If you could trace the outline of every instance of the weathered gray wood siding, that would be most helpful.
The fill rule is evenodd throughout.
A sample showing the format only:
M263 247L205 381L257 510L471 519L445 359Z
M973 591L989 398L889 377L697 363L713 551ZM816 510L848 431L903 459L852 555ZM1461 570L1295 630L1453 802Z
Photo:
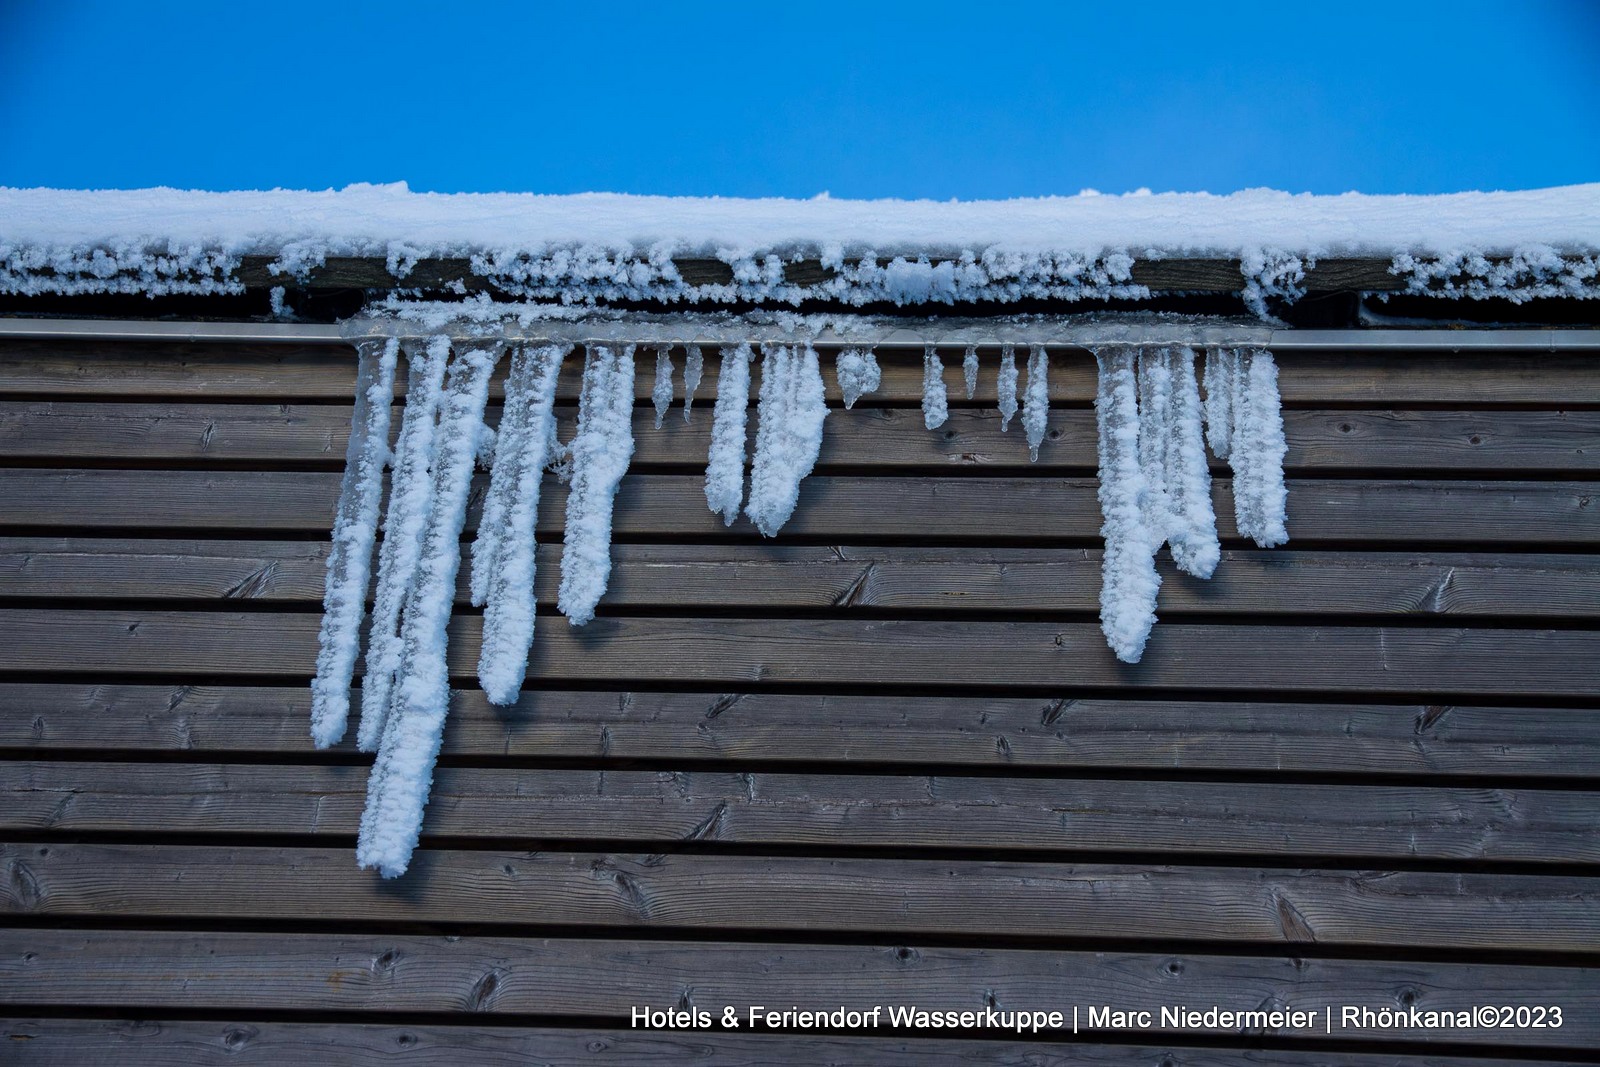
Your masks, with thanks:
M348 426L354 361L330 349L12 342L0 349L0 1061L23 1063L391 1062L1008 1063L1086 1058L1109 1064L1442 1064L1586 1058L1600 1040L1600 360L1589 356L1344 354L1282 356L1292 544L1268 553L1234 539L1226 469L1215 482L1226 557L1209 585L1164 570L1160 621L1141 666L1117 664L1100 638L1091 360L1056 358L1049 438L1036 465L993 413L992 357L973 403L949 368L953 417L939 432L920 428L920 362L885 355L883 391L830 417L821 464L776 542L710 515L700 493L716 361L691 422L650 429L642 371L635 464L618 501L616 571L599 620L577 632L552 612L564 494L551 484L540 517L540 626L527 695L513 711L490 708L471 680L480 619L462 604L451 632L458 693L417 861L395 884L353 867L367 761L351 748L312 750L307 715L326 543ZM1533 1030L1091 1035L1060 1046L998 1035L653 1033L629 1030L629 1010L755 1004L784 1007L1113 1008L1561 1005L1564 1026ZM562 391L570 430L576 374Z

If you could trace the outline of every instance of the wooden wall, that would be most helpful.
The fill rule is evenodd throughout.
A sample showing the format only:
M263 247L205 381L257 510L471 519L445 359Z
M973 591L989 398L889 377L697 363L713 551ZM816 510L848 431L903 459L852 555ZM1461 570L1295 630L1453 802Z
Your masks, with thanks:
M311 748L307 717L324 559L348 425L354 361L346 350L6 342L0 352L0 1053L4 1063L609 1062L1118 1063L1436 1064L1591 1058L1600 1026L1600 357L1402 353L1282 356L1292 544L1267 553L1234 539L1226 470L1215 483L1226 558L1210 584L1164 572L1160 620L1141 666L1117 664L1099 636L1092 359L1056 357L1049 439L1032 465L1019 426L999 432L989 352L980 397L968 404L951 367L952 419L936 433L921 428L919 362L884 356L884 390L829 418L822 462L777 541L709 514L700 491L716 369L710 364L692 422L651 429L649 359L641 359L636 460L618 502L616 570L600 619L578 631L552 612L564 494L546 483L532 690L511 712L488 707L472 680L480 617L463 605L451 630L457 696L418 858L395 883L356 869L352 853L369 757ZM1377 1032L1080 1034L1070 1045L984 1033L653 1033L629 1029L630 1008L720 1008L773 1007L1112 1008L1560 1005L1560 1029ZM568 433L577 374L563 386Z

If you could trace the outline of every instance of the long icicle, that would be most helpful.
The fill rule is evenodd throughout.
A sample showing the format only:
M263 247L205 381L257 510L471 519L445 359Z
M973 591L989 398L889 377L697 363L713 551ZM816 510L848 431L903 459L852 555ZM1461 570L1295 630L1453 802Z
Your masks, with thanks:
M752 350L747 343L722 348L720 373L713 414L713 422L705 485L705 493L710 510L722 515L725 525L731 525L739 512L744 498L744 473Z
M493 705L514 704L524 680L535 629L534 583L536 556L535 528L541 485L554 427L553 409L557 380L567 346L546 346L514 353L506 388L506 409L489 490L489 501L499 500L497 548L481 562L474 544L473 581L477 588L479 566L484 566L485 611L478 668L479 681ZM516 436L509 436L505 426L516 411ZM479 541L483 540L485 528L480 524ZM483 523L489 522L486 502Z
M1152 539L1151 552L1155 553L1169 538L1172 528L1171 505L1167 480L1168 466L1168 447L1172 438L1172 358L1169 348L1142 349L1138 354L1137 371L1139 414L1139 464L1145 487L1143 512L1145 525Z
M1167 487L1171 525L1169 537L1173 559L1181 571L1200 578L1211 578L1220 559L1220 549L1211 492L1211 478L1206 458L1199 397L1195 372L1195 352L1187 346L1174 351L1171 361L1171 436L1167 448Z
M1028 377L1025 391L1022 421L1029 447L1031 461L1036 461L1047 430L1049 405L1048 378L1049 361L1046 349L1041 345L1032 345L1028 365Z
M588 624L607 587L611 568L611 536L615 495L633 454L632 419L635 371L632 345L620 347L596 346L587 357L579 408L577 434L572 443L572 478L568 497L558 607L574 627Z
M418 839L448 709L447 626L451 614L461 556L459 540L464 523L489 380L500 351L500 343L468 341L453 361L440 414L434 475L434 500L418 561L416 581L406 604L400 661L376 759L369 780L357 846L357 862L362 868L375 868L386 878L405 873Z
M997 382L998 406L1001 416L1001 430L1006 433L1010 422L1017 410L1017 372L1014 347L1010 342L1002 345L1001 359Z
M1103 516L1102 535L1105 541L1101 597L1101 627L1111 648L1120 661L1138 663L1155 620L1155 604L1161 580L1154 566L1152 536L1144 524L1145 481L1139 463L1140 422L1134 350L1123 348L1097 353L1099 379L1095 404L1098 429L1099 486L1098 495Z
M684 378L685 384L684 389L683 418L686 423L690 421L690 415L695 393L702 381L704 361L701 346L688 343L685 347L686 355Z
M948 394L943 378L943 365L934 345L927 343L924 347L923 366L923 392L922 407L926 429L937 429L948 420Z
M654 428L660 429L674 396L673 369L669 346L657 346L654 384L652 392L652 398L655 414Z
M820 451L826 414L825 389L816 352L808 343L800 350L782 345L764 352L755 455L752 462L750 497L745 512L764 536L773 537L789 519L797 505L800 483L812 470Z
M1233 413L1232 409L1234 372L1237 356L1234 351L1212 348L1207 351L1204 369L1205 400L1204 409L1206 440L1217 459L1228 459L1233 431Z
M389 432L399 341L392 339L367 339L359 342L355 403L345 465L327 565L323 615L320 628L316 676L312 683L311 734L317 748L326 748L340 741L346 733L354 664L359 650L360 630L371 573L374 544L382 494L384 467L389 458Z
M1289 540L1286 528L1286 494L1283 475L1283 462L1286 452L1277 369L1271 352L1250 351L1238 369L1239 387L1235 391L1235 428L1231 459L1235 475L1233 483L1237 529L1263 548L1279 546Z
M1241 444L1244 420L1242 416L1246 402L1245 391L1249 354L1243 350L1235 349L1228 352L1224 376L1229 388L1228 410L1230 414L1229 425L1229 442L1227 456L1231 464L1236 451Z
M409 362L407 400L394 455L369 635L362 689L361 719L358 727L357 748L371 752L377 747L389 708L394 675L399 665L401 615L413 586L423 533L433 505L434 482L433 473L434 447L441 389L450 348L447 337L435 336L424 344L402 343Z
M976 345L968 345L965 350L963 361L963 373L965 389L965 398L970 401L974 397L977 387L979 368L979 362L977 349Z
M511 468L520 456L527 429L528 406L513 399L513 384L519 367L527 363L530 351L520 346L511 355L512 372L506 383L506 398L496 436L496 445L490 480L472 547L469 580L469 603L481 607L486 603L491 576L494 572L505 537L505 517L512 485Z

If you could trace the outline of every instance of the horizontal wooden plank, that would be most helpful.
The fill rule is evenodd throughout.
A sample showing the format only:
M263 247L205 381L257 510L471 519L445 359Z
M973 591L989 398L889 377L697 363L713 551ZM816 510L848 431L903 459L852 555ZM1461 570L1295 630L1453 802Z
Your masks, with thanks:
M325 531L331 526L341 475L332 472L9 469L0 469L0 496L8 502L1 520L10 525L107 529ZM1495 542L1593 545L1600 541L1600 482L1379 481L1326 479L1288 481L1288 533L1299 540L1426 542L1430 548ZM1102 521L1093 478L871 477L817 476L802 483L798 507L779 537L981 539L993 545L1021 539L1098 539ZM624 478L616 501L614 529L618 536L643 535L718 540L751 534L754 528L742 518L730 527L706 507L702 475L631 475ZM547 478L537 526L542 538L559 534L564 524L565 487ZM1218 479L1212 484L1219 531L1224 538L1235 537L1230 480ZM481 473L475 483L466 523L474 530L486 479Z
M1600 878L1572 876L935 860L778 857L673 853L643 855L580 852L418 851L403 882L387 882L357 868L349 849L51 844L0 844L0 914L39 917L178 917L195 922L239 918L372 922L395 921L858 933L883 937L940 935L1165 940L1283 945L1305 943L1373 949L1432 948L1589 953L1600 952Z
M1414 787L973 777L445 768L436 772L423 833L452 838L528 838L569 841L716 842L733 844L1138 852L1591 863L1600 860L1600 793L1534 789ZM48 761L10 763L0 787L0 831L356 835L365 799L368 769L361 766L188 765Z
M344 405L148 404L66 401L0 401L0 458L153 461L343 462L350 426L350 408ZM1290 410L1284 414L1288 469L1477 470L1600 470L1600 411ZM860 408L834 411L828 420L818 467L867 466L886 469L968 467L1002 470L1092 469L1097 465L1095 415L1086 408L1056 408L1037 462L1031 463L1019 427L1003 433L997 409L953 407L948 422L935 433L925 430L920 409ZM652 409L641 406L634 417L635 470L654 465L704 465L710 445L710 404L698 419L685 423L675 409L657 430ZM558 412L559 434L565 441L575 434L575 413L569 405ZM488 423L498 425L500 408L488 412Z
M1149 1067L1222 1067L1269 1056L1279 1067L1326 1067L1331 1061L1325 1051L1258 1051L1255 1035L1240 1035L1240 1048L1097 1044L1085 1037L1064 1048L1011 1038L1009 1031L993 1039L870 1036L862 1037L713 1030L690 1032L455 1025L176 1021L81 1019L0 1019L0 1041L10 1041L7 1061L19 1067L114 1062L123 1067L258 1063L387 1065L403 1052L408 1063L473 1064L482 1067L589 1067L602 1055L623 1063L736 1067L785 1062L867 1067L1009 1067L1021 1063L1050 1067L1079 1063ZM1342 1067L1516 1067L1528 1059L1339 1052Z
M386 259L379 257L330 257L292 281L293 287L314 290L337 289L416 289L456 292L506 292L493 276L478 274L471 259L456 257L426 258L415 261L403 276L394 275ZM1240 261L1227 258L1136 259L1131 266L1131 281L1157 291L1233 293L1242 290L1245 280ZM1299 284L1308 292L1363 291L1403 291L1409 282L1392 271L1389 258L1346 258L1320 260L1306 266ZM734 281L734 267L721 259L675 258L672 265L685 285L727 285ZM816 287L837 276L836 269L815 258L782 263L780 269L785 284ZM243 256L234 277L251 288L281 286L287 279L272 269L275 256ZM853 258L842 261L853 267L861 261ZM933 258L935 264L954 260ZM888 265L889 259L879 259L879 265Z
M777 620L611 617L598 619L581 630L559 623L543 625L530 657L529 684L586 680L634 684L676 683L738 687L767 683L881 688L947 684L978 688L1087 686L1228 691L1255 686L1282 692L1413 692L1582 698L1600 696L1600 631L1205 625L1157 625L1139 665L1115 660L1097 624L1081 623L800 619ZM0 670L131 674L306 675L314 669L319 618L311 613L235 613L206 611L9 609L0 612ZM448 632L451 676L466 679L476 671L481 617L454 619Z
M391 1014L478 1013L483 1023L510 1016L560 1015L626 1021L634 1008L720 1010L733 1005L741 1017L741 1031L688 1034L711 1056L716 1041L749 1033L749 1005L862 1010L895 1004L944 1011L1053 1011L1098 1004L1153 1013L1154 1032L1168 1038L1260 1037L1205 1029L1179 1034L1161 1026L1160 1007L1182 1005L1242 1011L1270 1008L1333 1014L1335 1030L1273 1035L1348 1042L1415 1042L1577 1049L1600 1043L1600 970L1476 963L1426 963L1170 952L1157 954L944 947L924 944L827 945L502 937L41 929L0 929L0 1003L115 1008L130 1004L181 1014L183 1010L273 1012L305 1010ZM1558 1004L1564 1008L1561 1028L1357 1031L1339 1028L1341 1006L1380 1010L1463 1011L1481 1004ZM1094 1045L1033 1045L1026 1060L959 1059L954 1062L1056 1063L1050 1053L1102 1062ZM1172 1064L1212 1065L1241 1062L1232 1050L1161 1049ZM881 1032L867 1039L904 1039L917 1050L967 1047L967 1041L912 1041L918 1034L889 1028L887 1010ZM404 1025L414 1042L384 1048L384 1058L429 1050L428 1029ZM257 1036L247 1032L230 1041L238 1057L249 1058ZM1421 1055L1378 1061L1420 1067L1448 1062ZM1156 1064L1160 1055L1126 1060L1108 1050L1104 1062ZM1300 1064L1293 1051L1272 1051L1270 1063ZM590 1050L584 1064L623 1047ZM673 1035L638 1033L639 1040L667 1039ZM909 1060L903 1052L888 1063L942 1062Z
M280 401L296 399L348 400L354 393L354 350L343 346L80 342L0 340L0 394L131 397L257 397ZM1584 353L1406 352L1279 353L1280 389L1290 404L1517 403L1565 407L1600 395L1600 363ZM872 399L911 404L922 397L921 359L917 353L880 352L884 380ZM1049 383L1052 402L1091 401L1095 390L1093 360L1063 356L1053 359ZM997 351L985 348L976 400L989 405L996 400ZM639 361L637 397L647 399L653 386L653 362L648 355ZM562 376L560 397L575 400L580 382L575 359ZM712 351L698 395L714 397L719 367ZM965 397L958 359L947 360L946 379L953 395ZM840 399L828 352L824 352L829 399Z
M691 607L821 608L964 612L1099 611L1102 553L1099 549L918 548L784 545L780 542L753 546L616 544L606 605L679 609ZM1574 554L1519 554L1302 552L1226 550L1216 574L1206 582L1179 573L1164 554L1160 561L1162 617L1194 612L1213 614L1392 614L1590 618L1600 615L1600 558ZM321 603L328 547L326 542L0 537L0 599L49 597L200 600L255 599L278 603ZM546 544L537 550L536 591L542 606L555 606L562 547ZM471 554L463 550L457 604L465 604Z
M724 1006L734 1006L742 1029L684 1033L624 1032L636 1044L589 1046L572 1062L594 1062L594 1055L619 1053L622 1062L659 1062L654 1056L627 1057L627 1049L658 1049L670 1057L672 1041L694 1040L695 1062L773 1062L770 1056L721 1060L722 1041L750 1041L746 1055L772 1039L749 1025L749 1005L870 1010L884 1005L879 1033L860 1038L781 1036L806 1049L805 1041L830 1041L828 1056L804 1062L916 1064L1106 1062L1195 1066L1239 1063L1237 1050L1093 1045L1086 1005L1150 1011L1155 1035L1166 1038L1249 1038L1256 1047L1262 1035L1336 1041L1442 1041L1459 1045L1584 1048L1600 1029L1595 1014L1581 1007L1595 995L1595 970L1536 966L1417 965L1353 960L942 949L941 947L527 940L512 937L308 936L305 935L122 933L122 931L1 931L0 996L11 1003L61 1003L115 1009L125 1002L165 1009L282 1013L313 1004L343 1013L482 1013L481 1025L493 1025L496 1017L567 1014L625 1021L634 1007L709 1010L718 1022ZM891 1026L888 1004L936 1011L1080 1011L1080 1042L1068 1048L1026 1045L1027 1056L994 1056L1023 1050L990 1029L990 1041L917 1040L923 1033ZM1481 996L1486 1003L1566 1003L1562 1028L1433 1030L1409 1027L1384 1032L1340 1028L1342 1005L1390 1012L1414 1003L1420 1011L1470 1011ZM229 1056L229 1061L284 1062L269 1055L287 1023L253 1022L247 1025L170 1023L162 1020L99 1036L138 1057L141 1044L160 1048L175 1037L206 1056ZM1227 1012L1269 1008L1333 1014L1334 1034L1319 1025L1305 1030L1189 1030L1186 1034L1162 1026L1163 1005L1218 1006ZM381 1045L351 1050L380 1063L400 1053L425 1057L483 1030L455 1023L439 1029L403 1024L338 1025L345 1042L359 1033L387 1032ZM94 1040L93 1021L12 1019L10 1032L30 1037L12 1048L34 1055L35 1041L63 1049ZM564 1030L498 1030L540 1062L570 1062L538 1038ZM1479 1062L1417 1056L1338 1059L1357 1066L1410 1063L1411 1067ZM1326 1053L1269 1053L1273 1064L1326 1064ZM850 1050L883 1048L890 1060L850 1057ZM43 1001L4 996L33 989ZM469 1062L529 1062L470 1057Z
M1121 768L1472 776L1476 782L1503 776L1565 778L1600 776L1600 715L1578 708L1116 700L1089 698L822 696L786 694L528 691L513 708L493 708L476 687L455 691L444 741L445 760L458 755L479 757L786 762L815 761L1071 768ZM29 751L105 749L160 752L309 754L309 688L32 683L0 682L0 747ZM355 751L349 737L338 751Z

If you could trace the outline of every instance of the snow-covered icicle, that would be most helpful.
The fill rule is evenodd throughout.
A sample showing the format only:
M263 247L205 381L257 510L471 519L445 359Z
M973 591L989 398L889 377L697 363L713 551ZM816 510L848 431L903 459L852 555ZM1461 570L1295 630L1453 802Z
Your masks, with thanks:
M359 341L355 405L327 567L316 675L312 683L311 734L317 748L326 748L343 739L347 725L354 664L358 651L382 492L384 467L389 457L389 434L394 378L400 342L382 338Z
M744 493L744 473L750 379L750 364L753 354L748 343L721 349L721 362L705 485L705 493L710 510L723 516L725 525L731 525L741 509Z
M1239 447L1244 427L1243 413L1246 402L1245 394L1249 359L1249 352L1236 349L1231 352L1227 382L1229 389L1230 428L1228 450L1230 467Z
M871 349L848 348L839 352L836 361L836 375L846 409L851 409L861 395L876 391L881 383L881 369Z
M674 396L673 371L669 347L661 346L656 349L655 376L652 397L655 414L654 428L660 429Z
M1171 507L1167 484L1168 446L1173 436L1171 395L1172 389L1171 353L1168 348L1140 350L1137 366L1139 416L1139 464L1145 485L1144 506L1144 523L1152 538L1151 552L1155 553L1167 541L1172 528Z
M968 345L965 350L963 361L963 371L966 399L971 400L975 394L978 380L979 366L977 347L973 345Z
M551 420L549 427L545 469L564 485L570 484L572 470L571 443L562 443L559 438L555 421Z
M452 362L440 411L434 471L434 498L416 568L416 579L406 603L400 660L377 754L370 777L357 845L357 861L361 868L375 868L386 878L405 873L419 835L449 703L447 635L461 555L459 541L465 517L490 377L500 351L500 343L467 341Z
M1032 345L1030 351L1027 382L1024 397L1022 423L1026 433L1031 461L1036 461L1047 429L1049 401L1048 386L1048 355L1043 345Z
M575 627L589 622L608 585L611 566L611 535L615 495L633 454L632 418L635 374L633 345L620 347L597 346L588 352L580 397L577 432L572 444L572 474L567 506L558 608Z
M1206 457L1200 402L1195 373L1195 352L1184 346L1173 353L1170 364L1171 382L1171 435L1167 447L1167 471L1166 478L1171 526L1168 534L1174 561L1181 571L1200 578L1211 578L1221 557L1211 492L1211 479Z
M1215 456L1220 459L1228 459L1233 431L1233 398L1235 371L1238 361L1238 351L1213 348L1207 351L1204 372L1205 397L1204 406L1206 440Z
M1138 663L1155 620L1155 604L1161 580L1154 566L1154 546L1158 543L1145 525L1143 496L1147 492L1139 461L1140 424L1134 350L1123 348L1097 353L1099 379L1095 404L1098 430L1099 487L1098 494L1103 517L1102 534L1105 541L1100 615L1103 634L1119 660Z
M684 379L684 390L683 418L686 423L690 421L690 414L695 393L701 382L703 374L703 355L699 345L689 344L685 346L686 355Z
M425 343L403 342L409 365L406 405L394 454L368 641L357 742L360 751L373 751L379 742L390 703L391 690L401 654L400 633L401 615L413 585L423 533L432 508L434 447L441 389L450 348L449 338L437 335Z
M486 604L477 676L491 703L502 705L514 703L524 680L535 628L535 529L541 482L554 429L553 407L559 371L567 346L549 346L514 352L506 389L506 410L483 518L473 552L474 603ZM496 533L487 539L491 503L495 503ZM482 567L484 599L475 598ZM515 435L507 428L515 413ZM479 545L488 545L480 561Z
M752 461L751 486L746 513L764 536L773 537L791 516L798 502L799 484L812 471L821 448L824 421L827 414L824 385L816 351L808 344L800 350L784 345L764 351L755 454Z
M998 398L998 406L1001 416L1001 431L1005 432L1017 410L1017 374L1014 347L1011 343L1002 344L1002 352L997 382Z
M943 378L943 365L934 345L928 344L924 345L923 389L922 409L926 428L931 430L942 426L948 417L948 400L947 391Z
M1286 543L1286 494L1283 475L1283 462L1286 452L1277 369L1270 351L1250 351L1238 365L1233 414L1234 426L1230 463L1234 472L1233 487L1237 531L1262 547L1272 547Z
M516 401L513 396L513 384L519 366L525 365L529 357L528 349L518 347L512 354L512 375L507 379L505 402L496 438L496 454L491 468L491 476L476 535L471 548L471 563L469 579L469 603L480 607L485 604L490 580L504 539L504 520L513 479L508 477L514 457L521 452L523 439L527 432L527 405Z

